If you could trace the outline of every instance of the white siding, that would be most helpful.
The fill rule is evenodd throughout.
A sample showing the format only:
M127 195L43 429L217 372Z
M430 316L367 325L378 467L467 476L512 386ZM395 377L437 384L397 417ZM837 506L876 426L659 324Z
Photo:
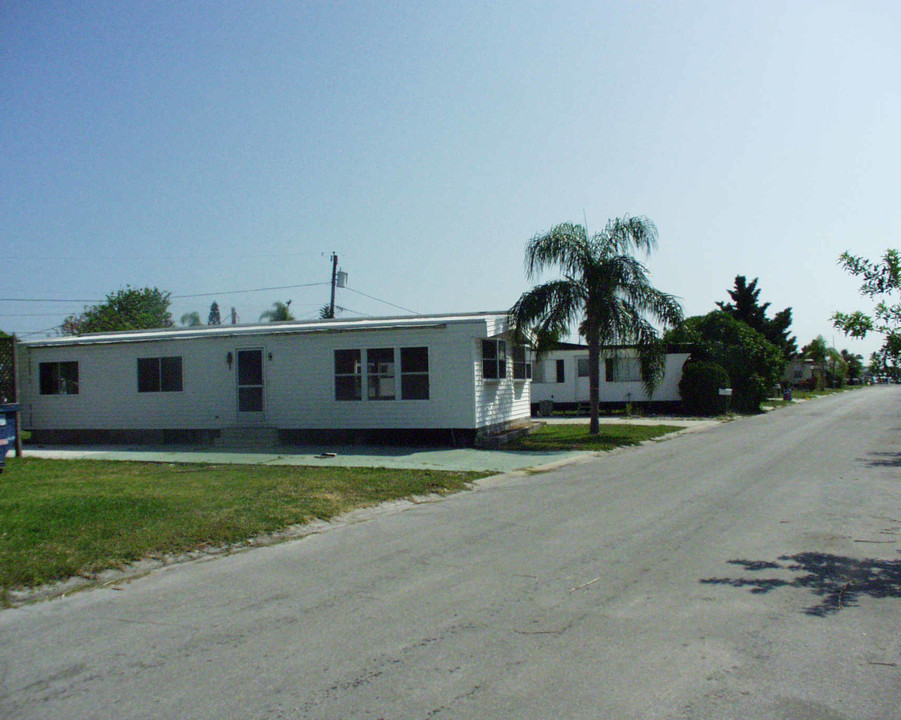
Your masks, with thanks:
M508 336L501 336L507 343L506 377L498 380L484 378L483 371L481 338L474 339L470 344L472 355L472 364L475 387L475 428L484 428L507 422L525 420L531 417L531 408L530 381L513 380L511 345Z
M538 402L542 400L551 400L562 403L572 403L579 402L579 385L577 377L577 368L576 357L587 356L584 352L573 354L568 351L560 351L546 354L540 362L544 376L545 382L541 383L532 382L531 394L532 402ZM564 383L557 382L557 360L563 360L564 366ZM533 363L533 378L534 376L534 366L540 363Z
M189 340L139 343L31 348L24 354L27 358L22 385L25 421L35 428L74 429L84 428L123 429L212 429L234 424L236 406L233 372L229 370L226 361L229 345L223 337L202 343ZM182 392L161 392L141 393L137 391L137 358L182 356L183 388ZM79 368L79 393L75 395L41 395L39 391L39 363L77 361Z
M32 429L78 430L221 429L250 423L288 429L414 429L449 428L472 429L529 417L529 382L512 381L512 364L508 358L507 379L492 383L481 379L481 339L488 336L488 322L483 316L420 327L366 327L331 332L284 332L227 335L218 333L139 338L108 342L44 343L23 349L22 393L23 421ZM394 348L396 399L375 401L367 399L365 361L362 401L335 400L334 351L341 349L362 350ZM264 382L264 413L237 412L237 350L253 348L262 349ZM137 358L181 356L184 388L179 392L137 392ZM427 347L429 360L429 399L401 400L400 348ZM75 395L40 395L39 390L39 363L77 361L79 365L79 393ZM503 326L502 320L495 320L491 327Z
M587 361L588 353L584 350L561 350L548 353L543 360L545 379L552 382L533 383L531 390L532 402L539 402L543 400L553 400L558 403L587 403L589 399L589 377L577 378L577 361L583 357ZM675 402L681 399L678 388L682 373L682 366L689 357L689 353L669 353L666 357L664 375L650 399L641 382L606 382L605 362L602 357L599 370L599 402L644 402L651 400L658 402ZM556 361L562 359L565 363L565 383L553 382L556 378Z
M266 346L274 358L267 364L270 423L278 427L318 429L343 428L353 429L462 428L472 427L473 402L471 381L467 376L468 365L462 361L468 345L466 338L474 331L468 326L453 325L442 329L361 332L314 336L301 345L293 336L276 337ZM395 354L395 379L397 391L395 400L371 400L367 398L365 361L363 371L363 399L356 401L335 400L334 365L334 350L362 350L393 347ZM428 347L429 359L429 400L402 400L400 392L400 347Z

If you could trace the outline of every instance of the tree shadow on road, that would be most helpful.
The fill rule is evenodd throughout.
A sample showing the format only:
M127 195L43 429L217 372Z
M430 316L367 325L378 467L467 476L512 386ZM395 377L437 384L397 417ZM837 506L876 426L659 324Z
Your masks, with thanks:
M870 467L901 467L901 452L874 452L869 454L866 458L858 458L865 462Z
M804 588L820 598L818 603L805 609L805 614L822 617L836 613L845 608L855 605L859 598L865 596L880 598L901 597L901 561L890 561L871 559L859 559L823 553L808 552L779 558L779 562L739 560L729 560L730 564L737 565L750 572L763 572L769 570L789 571L797 576L790 580L774 577L716 578L701 579L700 583L727 585L735 587L749 587L754 594L765 594L782 587Z

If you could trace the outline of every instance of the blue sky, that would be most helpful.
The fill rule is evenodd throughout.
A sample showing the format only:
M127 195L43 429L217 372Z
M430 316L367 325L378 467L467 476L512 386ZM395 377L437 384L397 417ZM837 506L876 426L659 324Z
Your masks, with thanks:
M799 345L819 334L833 340L829 316L836 309L870 308L835 260L844 249L874 258L898 243L901 207L897 200L901 119L901 6L893 2L505 2L477 3L385 2L28 2L0 1L0 298L61 299L57 303L0 301L0 328L25 335L50 328L91 301L127 285L172 291L174 316L195 310L205 319L211 302L236 307L242 322L254 321L276 300L290 299L298 317L313 317L328 298L329 254L337 251L350 289L338 291L345 317L395 314L398 306L422 313L506 309L528 288L522 254L529 237L563 221L584 222L596 231L615 215L646 215L658 225L661 247L647 262L655 286L681 297L687 315L708 313L740 274L756 278L773 311L792 306ZM880 341L853 342L836 333L835 345L868 354Z

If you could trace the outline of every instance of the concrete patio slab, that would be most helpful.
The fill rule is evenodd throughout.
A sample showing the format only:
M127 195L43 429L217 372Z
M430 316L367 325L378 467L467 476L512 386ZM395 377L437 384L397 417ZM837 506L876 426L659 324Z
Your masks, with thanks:
M430 448L340 446L295 448L285 447L268 449L264 452L170 447L161 448L110 446L46 446L26 448L24 457L55 459L84 459L143 462L275 465L365 467L374 467L491 472L505 473L555 463L587 454L582 452L524 452L493 450Z
M195 446L174 446L156 447L140 445L88 446L49 446L26 446L24 457L56 459L85 459L142 462L319 466L370 467L471 471L505 473L559 463L597 453L580 451L522 451L463 448L334 445L307 446L285 446L255 450L199 448ZM674 425L688 432L715 426L720 421L659 417L611 418L601 418L602 424ZM588 417L559 418L540 418L541 422L567 424L588 424Z

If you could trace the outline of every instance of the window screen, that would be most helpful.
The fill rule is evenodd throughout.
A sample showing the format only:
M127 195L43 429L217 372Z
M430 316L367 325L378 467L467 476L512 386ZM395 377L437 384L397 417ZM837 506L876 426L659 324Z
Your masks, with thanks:
M483 375L484 379L502 379L506 377L506 345L505 341L499 340L482 340Z
M341 401L347 401L362 400L362 362L360 350L336 350L334 359L335 363L335 399Z
M368 399L373 400L394 400L396 395L395 380L394 348L367 349L367 377Z
M183 390L182 377L182 359L179 355L174 357L148 358L138 358L137 363L137 374L138 392L179 392Z
M410 347L400 349L401 365L401 397L405 400L429 399L429 360L427 347Z
M63 395L79 393L79 373L78 362L73 361L39 363L39 381L40 395Z

